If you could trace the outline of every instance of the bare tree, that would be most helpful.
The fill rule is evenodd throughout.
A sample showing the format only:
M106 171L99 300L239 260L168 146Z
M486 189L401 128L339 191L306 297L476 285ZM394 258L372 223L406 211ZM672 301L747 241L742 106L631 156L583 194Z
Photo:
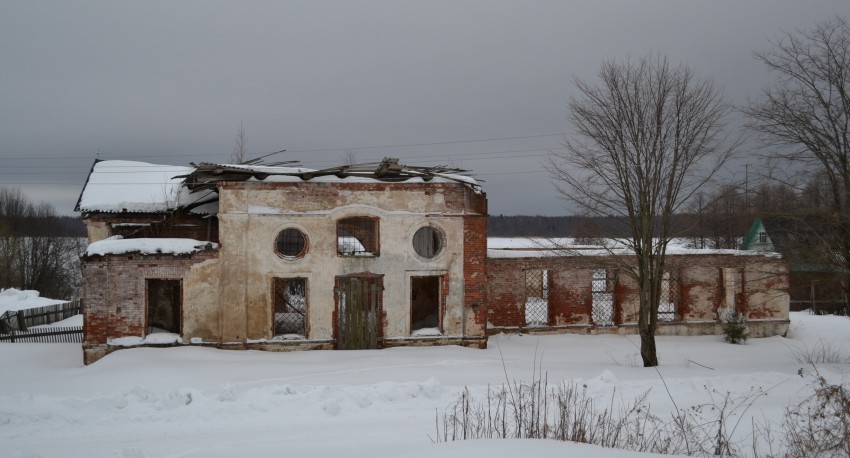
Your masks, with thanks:
M60 219L51 205L44 203L33 206L18 188L0 188L0 288L36 289L46 296L58 298L69 298L77 293L80 287L81 279L79 257L85 245L83 239L68 233L60 223Z
M351 150L345 150L345 153L343 157L343 164L345 165L349 165L349 166L357 164L357 158L356 153L355 153Z
M235 164L241 164L245 162L247 158L246 146L247 142L247 135L243 125L240 121L240 127L238 132L235 138L235 144L233 150L231 154L231 162Z
M763 90L761 98L742 110L751 117L748 126L760 135L761 140L770 149L771 159L784 165L793 164L796 170L808 177L816 176L821 182L812 181L807 193L813 206L838 230L834 248L838 252L842 270L850 269L850 26L845 18L837 17L817 24L810 29L785 34L771 43L772 50L755 54L776 76L775 80Z
M566 153L551 158L549 168L562 196L590 214L617 218L627 224L629 236L621 241L633 256L619 257L620 271L637 283L639 300L638 325L644 366L658 365L655 341L659 300L661 296L667 246L672 236L671 218L698 189L703 186L731 155L737 142L730 143L724 132L724 117L730 111L721 93L710 80L697 78L686 65L671 66L666 57L652 54L637 60L609 61L601 65L598 84L576 80L581 97L569 100L570 117L578 135L566 141Z

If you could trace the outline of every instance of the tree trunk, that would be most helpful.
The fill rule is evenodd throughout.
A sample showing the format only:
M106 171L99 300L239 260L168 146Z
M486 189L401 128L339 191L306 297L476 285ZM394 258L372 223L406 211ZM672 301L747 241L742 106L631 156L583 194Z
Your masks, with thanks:
M641 356L643 361L644 367L653 367L658 366L657 352L654 332L648 329L640 329L641 345Z

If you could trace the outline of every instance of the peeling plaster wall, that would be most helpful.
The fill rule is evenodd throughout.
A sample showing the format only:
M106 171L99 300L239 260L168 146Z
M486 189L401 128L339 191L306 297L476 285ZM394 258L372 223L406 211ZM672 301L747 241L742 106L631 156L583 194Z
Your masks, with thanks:
M221 184L219 213L221 252L220 276L224 343L272 338L272 278L302 277L307 279L307 339L334 339L334 314L335 305L333 290L336 276L369 272L383 277L383 317L379 317L385 339L410 336L410 276L444 276L448 283L441 286L446 292L441 315L442 335L457 337L484 337L484 326L471 326L464 330L464 320L477 313L465 307L464 250L464 226L466 218L483 216L475 212L486 208L483 195L466 196L474 192L459 184L325 183L269 183L243 182ZM354 216L378 218L379 256L338 256L337 251L337 220ZM283 258L275 252L275 238L285 228L296 228L306 235L308 246L305 256L295 259ZM423 226L434 226L444 235L444 247L435 258L427 259L416 254L412 245L413 234ZM479 249L483 258L485 248L482 244ZM486 240L486 232L480 235Z

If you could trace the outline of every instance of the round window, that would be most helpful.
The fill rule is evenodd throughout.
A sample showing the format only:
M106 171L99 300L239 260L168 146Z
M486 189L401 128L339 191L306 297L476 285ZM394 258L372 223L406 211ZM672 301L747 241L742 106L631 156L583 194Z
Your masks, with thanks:
M307 244L305 235L300 230L292 228L288 228L281 231L276 238L276 250L281 256L288 257L302 257L306 251Z
M433 258L443 249L443 240L441 232L435 228L427 226L417 230L413 237L413 247L417 254L426 258Z

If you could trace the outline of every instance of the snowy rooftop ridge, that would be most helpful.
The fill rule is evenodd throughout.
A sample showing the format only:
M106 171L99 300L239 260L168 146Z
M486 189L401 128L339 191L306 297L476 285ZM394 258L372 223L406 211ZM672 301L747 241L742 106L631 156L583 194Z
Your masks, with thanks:
M170 254L175 255L190 254L210 249L216 249L220 246L216 243L183 238L146 238L124 239L119 235L95 242L89 245L86 251L86 256L100 256L129 253L152 254Z

